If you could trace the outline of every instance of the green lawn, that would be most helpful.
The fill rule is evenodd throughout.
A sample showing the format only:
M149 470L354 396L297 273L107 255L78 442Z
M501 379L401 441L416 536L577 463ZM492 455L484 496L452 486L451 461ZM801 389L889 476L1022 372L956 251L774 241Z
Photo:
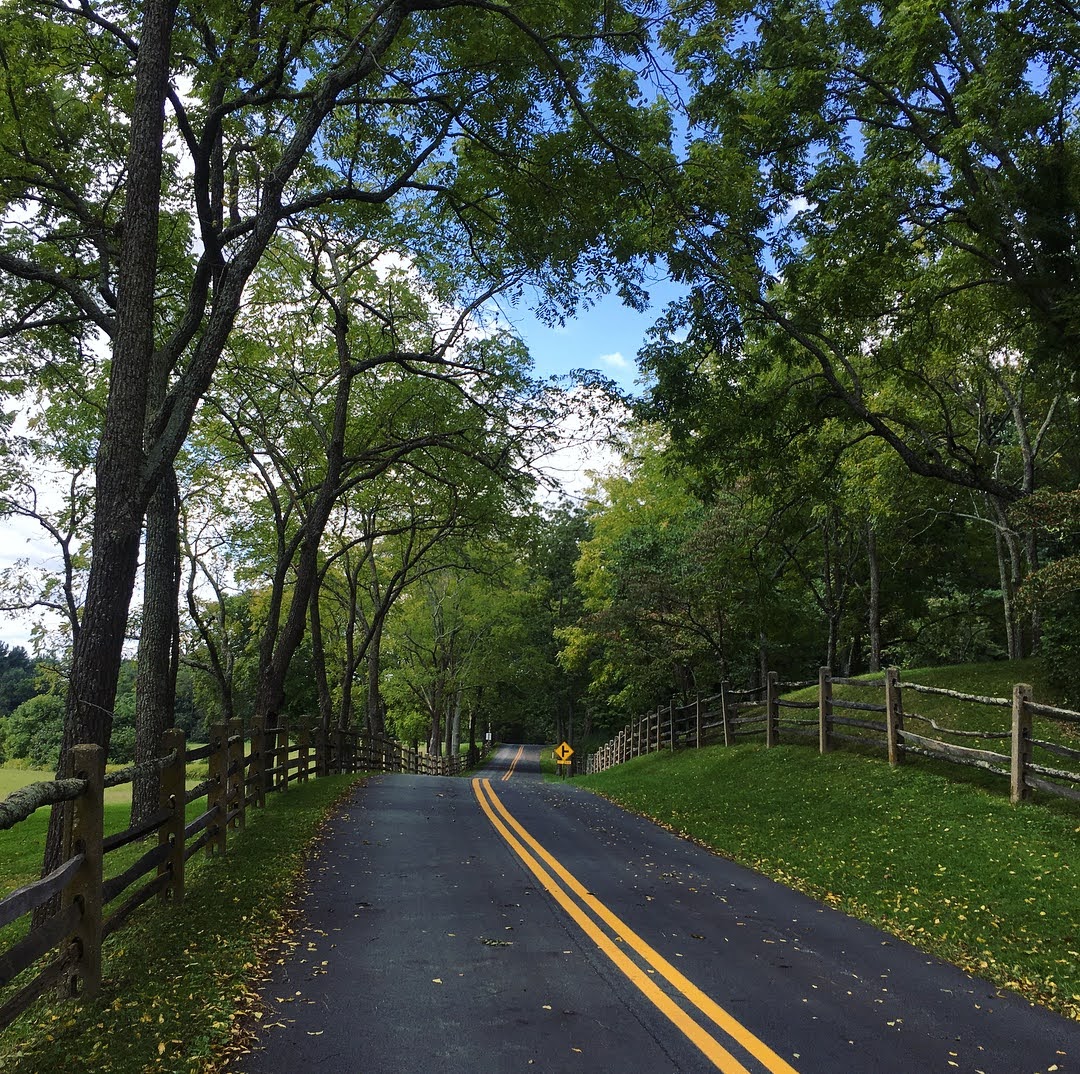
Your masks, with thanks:
M32 1074L61 1070L75 1074L110 1071L131 1074L147 1071L208 1072L221 1070L239 1013L252 1008L252 984L272 942L286 931L295 885L305 850L333 803L356 782L357 776L335 776L291 787L287 793L269 795L267 809L249 811L246 831L230 841L227 856L208 859L199 854L189 862L184 905L178 907L150 902L104 945L104 986L99 1000L58 1004L43 1000L0 1035L0 1069L6 1074ZM0 833L0 893L37 875L46 817L43 811L8 832ZM122 828L128 821L124 803L107 806L108 828ZM0 950L12 942L8 929L0 937ZM192 805L196 812L206 807L201 801ZM124 848L134 857L142 848Z

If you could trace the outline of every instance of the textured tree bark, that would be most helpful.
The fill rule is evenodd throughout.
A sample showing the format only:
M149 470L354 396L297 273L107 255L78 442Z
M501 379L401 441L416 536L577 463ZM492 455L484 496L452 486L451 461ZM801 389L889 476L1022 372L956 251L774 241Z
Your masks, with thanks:
M372 627L366 656L367 664L367 718L368 726L372 734L385 734L385 716L380 688L381 658L381 642L383 626L383 618L377 618Z
M91 562L81 628L73 649L59 774L70 774L72 750L76 744L97 744L108 750L117 682L125 637L129 603L135 582L143 517L151 491L144 479L144 428L152 356L165 100L175 5L171 0L148 0L143 4L127 165L128 177L118 269L116 331L113 341L108 399L96 463L96 491ZM52 809L42 874L56 868L62 853L62 809ZM45 920L56 908L52 903L34 915L35 924Z
M180 577L178 521L178 495L175 471L170 467L151 499L146 520L143 615L139 644L136 695L135 761L138 765L159 755L162 737L174 724L179 635L178 605ZM134 781L132 803L132 824L137 823L157 811L161 774L155 773Z
M319 600L320 587L316 586L313 590L309 604L309 616L313 663L316 681L319 710L319 725L324 734L329 734L333 716L333 706L328 681Z

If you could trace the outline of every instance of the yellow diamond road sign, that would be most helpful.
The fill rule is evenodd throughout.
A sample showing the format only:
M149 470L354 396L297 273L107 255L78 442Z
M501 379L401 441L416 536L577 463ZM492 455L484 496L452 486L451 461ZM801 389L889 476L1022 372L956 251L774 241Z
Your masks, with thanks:
M574 751L568 743L564 742L556 748L554 752L556 760L558 764L569 764Z

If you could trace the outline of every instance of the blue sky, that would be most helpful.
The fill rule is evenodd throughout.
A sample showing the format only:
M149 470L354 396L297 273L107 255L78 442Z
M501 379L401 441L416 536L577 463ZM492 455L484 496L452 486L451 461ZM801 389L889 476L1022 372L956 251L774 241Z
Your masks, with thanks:
M636 355L644 343L649 330L662 313L664 307L677 293L674 285L666 281L649 284L652 307L643 314L624 306L617 296L610 294L562 326L552 328L530 313L525 305L514 307L501 300L498 304L507 320L519 333L529 348L538 374L542 376L564 374L576 369L597 369L617 382L624 389L638 394Z

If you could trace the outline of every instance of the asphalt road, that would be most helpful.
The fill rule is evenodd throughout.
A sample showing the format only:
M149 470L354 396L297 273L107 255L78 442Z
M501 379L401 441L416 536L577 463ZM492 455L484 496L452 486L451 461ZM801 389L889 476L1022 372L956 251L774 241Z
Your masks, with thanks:
M263 991L271 1010L257 1048L234 1068L249 1074L499 1074L513 1072L652 1074L722 1070L727 1074L920 1074L924 1072L1002 1074L1080 1073L1080 1026L928 957L898 940L703 850L572 785L541 782L539 747L502 747L480 780L390 775L371 779L327 826L318 856L310 862L301 931Z

